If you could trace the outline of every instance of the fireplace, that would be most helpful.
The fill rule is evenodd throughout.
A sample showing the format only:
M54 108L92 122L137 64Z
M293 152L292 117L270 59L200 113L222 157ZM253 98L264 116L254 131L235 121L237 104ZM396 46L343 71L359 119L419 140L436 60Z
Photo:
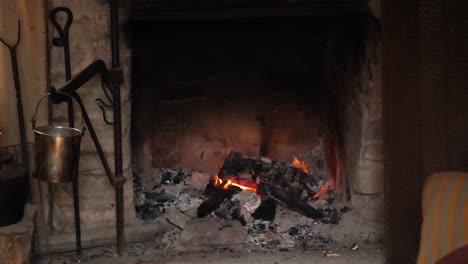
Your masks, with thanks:
M234 15L200 17L198 12L168 16L146 9L139 9L140 16L132 22L131 38L132 54L132 147L136 212L140 219L149 223L162 218L171 223L173 231L166 233L164 246L169 248L240 244L256 247L286 250L291 247L322 248L337 244L356 249L361 245L377 245L383 238L382 170L383 158L379 106L381 102L376 64L378 23L365 11L348 9L347 14L332 12L321 15L304 13L257 16L235 10Z
M120 50L122 71L115 68L110 76L114 85L121 81L121 107L121 123L116 120L114 130L108 124L112 115L104 103L106 94L98 77L79 90L111 168L117 167L116 177L126 178L123 197L109 183L90 134L85 132L82 140L78 192L68 184L49 185L31 178L31 202L37 206L35 253L40 254L75 250L75 234L73 196L79 198L81 227L85 258L115 255L116 225L119 231L118 253L132 255L118 260L113 258L104 262L178 262L218 262L230 254L232 262L259 263L283 262L326 263L334 262L383 263L379 242L383 238L384 220L387 263L413 263L416 259L420 240L422 187L426 176L437 171L466 169L466 123L462 118L466 108L465 63L462 48L468 38L464 29L466 5L430 0L384 2L380 13L380 0L202 0L142 0L112 1L112 13L108 1L46 1L9 1L1 34L7 41L18 34L15 21L21 20L21 42L18 55L20 65L19 80L30 88L23 96L25 118L29 120L39 99L52 87L61 87L65 81L66 72L59 34L50 23L47 13L53 8L64 6L72 10L74 19L69 32L72 78L99 57L109 66L119 58L114 51ZM13 97L12 78L8 78L10 59L4 51L6 82L2 112L9 124L3 131L2 145L17 145ZM63 106L49 106L49 116L39 108L42 123L65 124L69 119ZM109 16L121 18L120 28L113 22L111 31L129 35L118 40L110 33ZM122 138L122 152L113 138L114 132ZM26 121L27 141L32 142L32 130ZM75 111L77 128L82 126L79 111ZM383 167L385 159L385 198L383 192ZM63 26L67 17L61 15L56 17ZM191 261L197 248L200 261ZM53 262L53 256L45 256L45 263ZM165 255L172 248L172 260ZM68 252L62 262L70 262ZM383 33L379 28L382 12ZM126 251L121 248L124 239L127 245ZM381 34L384 45L380 56ZM34 232L28 227L28 237Z

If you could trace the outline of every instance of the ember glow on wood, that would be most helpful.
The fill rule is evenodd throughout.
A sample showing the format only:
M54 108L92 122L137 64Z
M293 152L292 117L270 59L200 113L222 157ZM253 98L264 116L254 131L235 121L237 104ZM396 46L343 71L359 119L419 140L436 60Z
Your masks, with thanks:
M324 179L309 172L309 165L295 157L291 163L273 161L267 158L261 157L251 157L232 150L225 160L219 172L213 178L207 186L205 192L210 198L201 204L198 210L198 217L204 217L213 212L220 214L224 217L232 217L239 220L243 224L247 224L247 219L255 215L259 218L264 218L261 213L253 212L247 213L242 211L243 206L235 202L236 199L232 198L235 193L254 192L260 197L262 201L272 199L289 209L300 213L308 217L315 219L322 219L326 217L327 213L319 211L308 203L323 199L329 199L330 195L334 195L332 181ZM261 204L255 207L256 210Z
M227 189L228 189L230 185L238 187L243 190L249 190L255 192L257 191L256 185L252 184L252 187L249 187L247 183L242 183L239 181L233 179L229 179L224 181L221 179L216 175L215 176L213 180L214 183L213 184L217 187L221 187L226 190Z
M284 162L277 162L263 157L251 157L232 150L225 160L218 174L213 179L213 185L220 188L226 189L231 185L238 187L243 190L257 191L258 185L262 182L268 182L282 189L296 189L299 193L304 191L311 195L301 198L304 200L314 197L319 197L329 189L333 189L333 185L331 181L309 172L309 166L306 162L301 161L295 156L292 163Z

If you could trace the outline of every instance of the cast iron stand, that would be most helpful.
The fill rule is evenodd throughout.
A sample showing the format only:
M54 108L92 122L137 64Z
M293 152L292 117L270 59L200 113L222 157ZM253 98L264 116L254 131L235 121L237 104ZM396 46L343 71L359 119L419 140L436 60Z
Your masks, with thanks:
M117 0L111 0L110 3L111 27L111 41L112 63L112 71L114 78L112 78L113 106L114 144L115 166L115 175L116 179L122 179L115 184L116 196L116 221L117 243L117 251L119 255L122 255L124 248L124 219L123 212L124 208L123 193L123 186L125 179L123 175L122 146L121 121L121 103L120 86L123 80L123 73L122 68L120 68L119 43L119 9Z
M69 98L59 93L65 93L73 97L78 103L82 111L84 120L105 170L110 183L115 188L116 202L116 221L117 253L121 256L124 249L124 220L123 211L124 207L123 194L123 186L126 180L123 175L122 154L121 115L121 105L120 86L123 81L123 71L120 67L119 44L119 22L118 18L119 12L117 0L110 0L111 34L112 69L108 70L103 61L99 60L95 61L78 74L75 78L71 80L57 92L55 88L51 87L51 95L53 103L69 102ZM103 82L112 87L112 99L114 136L115 176L113 177L96 134L82 102L76 90L83 85L96 74L100 74ZM74 186L75 214L75 222L77 233L77 240L81 237L79 223L79 214L78 191ZM73 121L72 107L69 107L69 118ZM65 59L69 61L69 51L65 50ZM68 30L69 26L65 25L65 29ZM81 242L76 243L80 243L79 250L81 247ZM107 120L104 118L107 124Z
M123 220L123 205L121 207L122 210L119 210L119 203L123 203L123 199L119 200L119 190L123 191L123 185L126 181L125 177L117 175L113 176L107 161L103 150L90 119L85 107L80 97L76 92L77 90L95 76L99 74L103 83L108 84L115 81L115 74L111 71L108 70L105 64L102 60L96 60L84 69L62 87L59 90L51 86L50 93L51 100L55 105L63 102L68 102L70 96L74 98L79 105L84 120L99 157L102 163L110 184L116 189L116 193L117 203L116 207L117 217L117 249L120 256L123 252L119 250L119 245L123 245L123 241L118 241L123 238L123 221L119 221L119 215L121 213L120 219ZM115 100L112 105L115 110L117 104ZM121 120L114 120L114 125L119 122ZM119 235L120 230L122 231L121 235Z

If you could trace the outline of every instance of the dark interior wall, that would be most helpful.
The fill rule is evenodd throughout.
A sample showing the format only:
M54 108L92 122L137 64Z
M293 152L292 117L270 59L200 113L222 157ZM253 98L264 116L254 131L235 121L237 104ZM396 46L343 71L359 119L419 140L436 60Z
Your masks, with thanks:
M386 165L385 169L386 180L388 263L415 263L418 251L419 233L421 226L421 192L424 180L431 172L450 170L467 170L468 162L468 142L465 131L468 125L467 105L468 93L466 69L468 65L466 46L468 45L468 34L466 30L468 26L468 3L463 1L421 0L409 1L401 1L383 2L383 70L384 92L384 134Z
M164 0L130 0L132 6L134 18L138 20L157 19L186 19L187 17L196 18L205 18L209 17L214 18L239 17L271 17L290 16L307 15L311 16L337 14L346 14L362 12L368 9L368 0L299 0L292 1L288 0L206 0L199 1L185 0L174 0L170 1Z
M466 48L468 44L468 34L466 30L468 23L466 16L468 5L465 1L427 1L420 1L421 53L422 51L421 73L422 118L423 160L424 175L443 170L468 170L468 142L465 131L468 127L468 75L466 74L468 55Z
M417 254L421 221L420 203L423 178L421 164L421 140L420 117L419 64L418 1L396 0L398 1L382 1L382 27L383 31L382 56L383 88L383 118L385 169L385 182L387 230L387 263L397 264L415 263Z
M468 143L466 130L468 132L468 76L467 72L468 66L468 51L466 47L468 46L468 16L468 2L451 0L446 2L445 11L445 18L449 27L445 29L448 33L447 39L448 47L446 63L447 81L449 87L447 120L449 121L447 128L448 142L449 149L451 153L450 155L449 169L463 170L468 172Z
M318 142L320 132L330 99L327 85L323 85L323 58L327 36L327 24L316 24L320 20L300 19L259 19L255 20L212 21L156 23L150 26L146 25L146 32L137 32L133 50L134 91L133 100L137 103L133 113L141 141L149 145L152 167L186 167L215 171L229 149L236 149L251 155L262 155L281 160L290 160L293 156L312 150Z

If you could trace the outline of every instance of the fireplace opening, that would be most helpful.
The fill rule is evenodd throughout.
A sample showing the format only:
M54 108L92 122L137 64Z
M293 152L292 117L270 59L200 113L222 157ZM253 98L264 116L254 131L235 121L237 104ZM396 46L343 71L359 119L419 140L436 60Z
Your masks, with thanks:
M172 224L174 230L166 235L168 247L236 244L243 243L264 247L285 248L298 245L323 247L333 242L349 244L353 241L377 242L383 236L377 230L382 221L373 226L368 223L366 217L378 215L381 207L370 213L368 197L356 199L353 189L354 179L351 173L359 164L361 134L350 133L356 125L362 123L362 113L349 113L352 106L359 103L366 83L366 62L369 51L373 19L367 14L336 16L164 21L138 21L133 23L132 40L132 140L134 167L134 190L137 215L144 221L151 222L162 217ZM218 229L218 233L209 233L212 228Z

